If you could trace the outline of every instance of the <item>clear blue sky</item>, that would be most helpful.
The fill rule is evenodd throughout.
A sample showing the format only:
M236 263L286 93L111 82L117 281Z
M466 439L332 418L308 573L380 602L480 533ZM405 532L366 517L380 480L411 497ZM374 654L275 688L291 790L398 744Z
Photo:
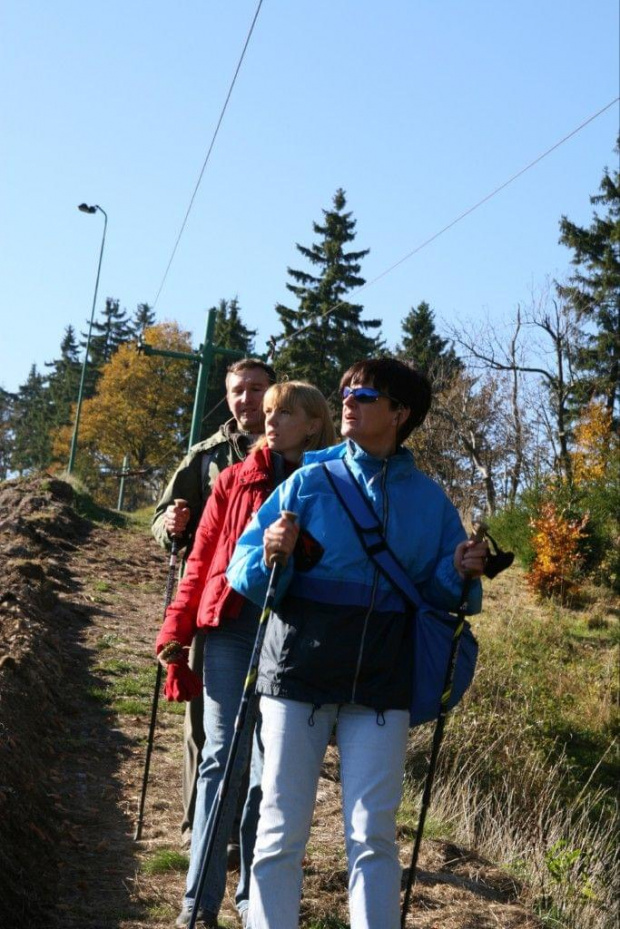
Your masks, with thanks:
M156 309L159 319L175 319L201 342L207 307L237 294L246 324L259 330L257 350L278 327L274 304L288 301L286 266L306 267L294 244L312 244L312 221L321 219L336 189L343 186L357 223L356 247L372 249L361 271L370 282L618 95L618 0L265 0L196 201ZM154 301L201 168L258 0L100 1L7 0L0 14L1 151L2 155L0 267L2 314L0 385L15 391L32 366L56 358L66 324L84 331L90 313L103 220L77 211L79 202L99 203L110 216L97 307L112 295L132 313L138 303ZM587 225L604 165L614 166L618 116L617 104L483 207L359 295L369 317L381 316L389 344L399 340L401 318L424 298L435 309L437 322L508 316L548 277L564 275L571 255L557 243L560 215Z

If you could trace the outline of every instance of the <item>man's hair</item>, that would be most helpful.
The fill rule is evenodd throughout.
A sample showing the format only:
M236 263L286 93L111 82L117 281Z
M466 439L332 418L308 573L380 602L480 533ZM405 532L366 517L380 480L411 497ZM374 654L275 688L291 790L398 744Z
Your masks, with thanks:
M348 369L342 377L340 384L340 391L353 383L373 387L389 396L394 409L404 406L410 409L410 414L398 430L397 437L398 444L402 444L415 428L422 424L430 408L432 396L430 380L411 365L398 359L386 356L357 362Z
M305 449L309 451L324 448L335 444L336 436L330 409L322 393L315 387L307 382L299 381L285 381L271 386L264 395L263 402L263 407L268 403L283 407L287 407L294 411L301 408L309 418L319 420L321 424L320 429L314 434L309 436ZM263 447L267 444L266 437L261 436L253 448Z
M262 370L266 375L270 384L274 384L277 379L276 373L272 366L259 358L247 357L232 363L227 369L226 380L229 374L237 375L244 371L256 369Z

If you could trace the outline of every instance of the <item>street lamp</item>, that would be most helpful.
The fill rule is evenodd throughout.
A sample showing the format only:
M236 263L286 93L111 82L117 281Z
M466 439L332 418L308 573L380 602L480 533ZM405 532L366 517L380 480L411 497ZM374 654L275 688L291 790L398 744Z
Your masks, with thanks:
M104 225L100 251L90 320L78 395L75 417L73 434L71 444L67 473L71 474L74 466L77 448L77 440L83 395L90 345L91 335L94 318L102 259L104 249L107 225L107 213L98 205L91 206L83 203L78 206L79 210L85 213L93 214L99 211L104 215Z

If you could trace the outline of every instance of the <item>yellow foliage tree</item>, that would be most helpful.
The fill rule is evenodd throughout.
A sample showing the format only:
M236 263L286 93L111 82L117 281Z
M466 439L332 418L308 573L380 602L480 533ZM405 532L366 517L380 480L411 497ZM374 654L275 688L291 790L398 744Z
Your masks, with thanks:
M612 419L611 412L602 400L593 400L582 411L574 431L575 449L571 454L573 471L573 480L577 486L602 481L607 477L610 465L618 452L618 438L612 429Z
M532 530L531 544L535 554L534 560L527 575L528 584L542 596L558 596L563 604L577 589L577 581L581 565L581 559L579 555L579 544L584 534L588 521L587 515L579 519L571 519L552 502L542 504L539 516L529 522Z
M103 369L95 396L83 402L78 445L78 472L87 477L100 468L118 469L127 454L131 468L158 467L178 458L182 451L181 439L188 426L197 367L185 361L137 353L135 343L122 344ZM181 331L176 323L166 322L146 329L143 341L157 348L188 352L192 350L189 333ZM66 461L71 430L64 428L54 438L54 455L61 461Z

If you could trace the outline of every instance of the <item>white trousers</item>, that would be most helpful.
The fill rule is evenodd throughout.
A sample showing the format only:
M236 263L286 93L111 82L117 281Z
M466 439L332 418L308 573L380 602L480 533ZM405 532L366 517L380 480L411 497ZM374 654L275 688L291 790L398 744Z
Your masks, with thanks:
M400 929L400 887L401 873L396 842L396 813L401 799L409 716L407 711L391 710L379 715L374 710L354 705L326 705L313 710L312 705L275 697L261 697L265 757L259 825L252 871L248 925L253 929L298 929L303 859L311 825L321 765L334 724L340 756L344 827L348 864L351 929Z

